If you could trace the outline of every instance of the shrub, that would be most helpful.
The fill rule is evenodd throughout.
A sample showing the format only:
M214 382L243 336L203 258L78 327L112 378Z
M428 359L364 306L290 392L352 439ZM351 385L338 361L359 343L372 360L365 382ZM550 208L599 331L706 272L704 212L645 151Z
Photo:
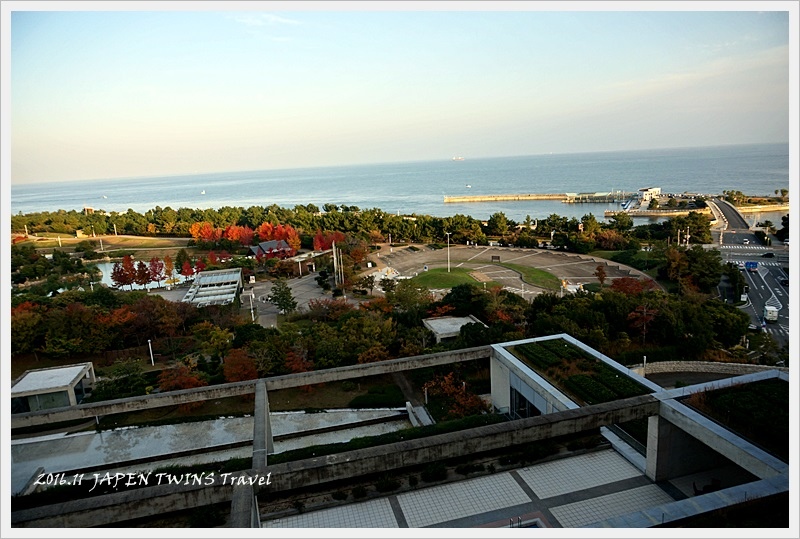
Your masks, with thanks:
M425 468L421 474L422 480L426 482L432 482L444 480L446 479L448 474L447 469L443 464L439 463L434 463L429 465Z
M471 473L474 473L484 471L485 467L481 464L470 464L466 465L460 465L455 468L455 472L461 475L464 475L465 477Z
M358 499L366 497L367 493L365 487L361 486L359 486L352 489L352 492L354 499Z
M346 492L342 491L337 491L333 493L332 492L332 497L334 500L343 501L347 499L348 498L348 494Z
M380 492L388 492L396 490L400 487L400 482L396 480L389 477L384 477L376 482L376 489Z
M565 386L576 394L580 398L588 404L593 404L610 401L616 399L616 395L610 390L603 385L587 375L575 375L568 378L565 383Z
M409 484L412 488L418 484L418 478L414 475L412 475L408 477Z

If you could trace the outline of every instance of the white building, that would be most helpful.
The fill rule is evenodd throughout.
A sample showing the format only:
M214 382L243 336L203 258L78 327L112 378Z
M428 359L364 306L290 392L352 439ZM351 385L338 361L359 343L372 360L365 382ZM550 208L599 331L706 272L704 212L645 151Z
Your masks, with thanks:
M11 386L12 413L34 412L46 409L74 406L82 402L88 390L95 385L94 365L90 362L66 366L25 371Z
M652 199L660 197L661 193L661 187L650 187L648 188L643 188L639 189L639 197L642 202L648 202Z

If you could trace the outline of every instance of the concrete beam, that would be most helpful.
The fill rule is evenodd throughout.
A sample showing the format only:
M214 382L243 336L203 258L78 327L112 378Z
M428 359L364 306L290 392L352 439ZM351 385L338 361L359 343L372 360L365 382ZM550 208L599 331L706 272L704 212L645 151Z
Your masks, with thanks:
M767 478L782 474L788 473L789 465L729 431L725 428L679 402L671 401L663 401L661 405L659 415L677 427L759 478Z
M222 384L211 387L190 389L102 402L98 403L51 409L43 412L32 412L12 415L11 429L115 414L199 401L251 394L255 392L256 379L248 381ZM338 381L460 362L470 361L490 357L492 349L488 346L424 355L366 364L287 375L264 379L268 391L334 381Z
M659 404L650 394L628 399L510 422L320 457L269 466L270 485L254 486L257 492L270 489L280 492L378 473L385 473L397 469L550 438L595 429L605 425L651 416L657 413ZM14 527L88 527L114 523L123 520L228 501L232 500L232 482L220 483L221 476L216 476L213 484L200 486L162 485L122 492L96 498L83 499L11 513ZM263 478L266 470L250 470L247 474Z
M126 398L52 409L40 412L33 412L11 415L11 429L17 428L49 424L55 422L68 421L143 410L161 407L249 394L254 393L255 380L216 385L212 387L197 388Z
M266 468L267 464L267 455L274 452L274 443L272 434L266 385L263 379L256 383L254 419L253 456L253 469L258 470L262 470Z
M453 351L436 353L358 365L279 376L266 379L267 389L270 391L336 381L340 381L422 368L488 358L492 355L492 350L490 346L485 346Z

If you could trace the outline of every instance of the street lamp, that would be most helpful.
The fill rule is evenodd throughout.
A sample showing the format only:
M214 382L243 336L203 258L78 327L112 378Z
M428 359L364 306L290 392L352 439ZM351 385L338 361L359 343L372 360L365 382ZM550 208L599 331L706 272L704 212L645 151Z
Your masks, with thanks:
M444 232L447 236L447 258L448 270L446 271L450 272L450 253L449 249L450 243L450 232Z
M254 322L255 321L253 307L253 295L251 292L250 299L251 316L251 320Z
M148 339L148 343L151 361L151 366L154 366L154 358L152 348L151 341L152 340Z

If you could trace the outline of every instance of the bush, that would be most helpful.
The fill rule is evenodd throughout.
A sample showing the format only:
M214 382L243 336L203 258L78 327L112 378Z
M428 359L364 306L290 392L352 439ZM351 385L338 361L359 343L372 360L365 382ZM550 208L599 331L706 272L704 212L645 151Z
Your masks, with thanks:
M342 491L337 491L333 493L332 494L332 498L335 500L339 501L343 501L347 499L348 498L348 494L346 492Z
M398 386L394 385L372 387L369 389L367 394L358 396L352 399L348 405L350 408L394 408L404 406L406 401L402 392Z
M376 482L376 489L380 492L388 492L396 490L400 487L400 482L396 480L389 477L384 477Z
M418 478L414 475L412 475L408 477L409 484L412 488L418 484Z
M348 392L354 391L357 387L357 384L348 380L342 382L342 390Z
M352 492L354 499L358 499L366 497L367 493L365 487L361 486L359 486L352 489Z
M485 470L484 466L481 464L470 464L466 465L460 465L455 468L455 472L461 475L464 475L465 477L471 473L481 472Z
M439 463L434 463L429 465L425 468L421 474L422 480L426 482L434 482L444 480L446 479L448 474L447 469L443 464Z

